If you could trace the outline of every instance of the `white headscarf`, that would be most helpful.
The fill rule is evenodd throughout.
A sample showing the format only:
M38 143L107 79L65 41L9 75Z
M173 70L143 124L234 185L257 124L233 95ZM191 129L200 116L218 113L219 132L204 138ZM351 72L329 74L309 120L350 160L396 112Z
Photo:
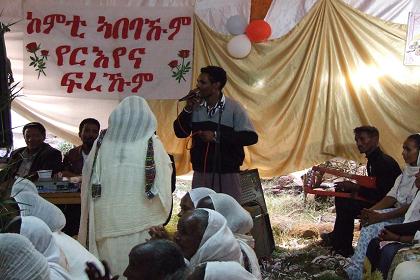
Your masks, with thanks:
M163 224L168 217L172 204L171 181L172 167L170 159L164 148L162 143L155 134L157 127L157 122L147 103L143 98L136 96L129 96L123 100L110 115L108 124L109 126L98 152L94 168L93 161L97 148L97 139L84 166L81 193L81 205L82 209L79 236L79 241L85 246L88 237L89 251L98 256L96 241L100 239L132 234L141 232L151 227ZM152 190L155 195L153 199L147 199L145 191L145 163L149 138L153 139L154 158L156 174ZM91 193L92 183L101 183L102 196L94 200Z
M80 280L88 280L88 276L85 272L86 262L92 262L98 267L103 275L104 271L103 264L92 254L88 251L76 240L66 234L62 232L54 232L53 236L56 243L64 254L67 260L67 264L68 270L69 275L75 279Z
M18 234L5 233L0 235L0 279L5 280L50 280L49 273L49 269L47 261L41 253L37 251L28 239Z
M415 198L417 191L415 184L415 174L419 173L420 165L420 153L419 153L416 164L416 166L406 165L402 173L396 180L393 187L387 195L394 197L397 199L396 207L399 207L404 204L408 204L412 203Z
M214 194L217 193L213 190L209 188L202 187L198 187L193 189L188 192L193 203L194 207L198 207L197 206L198 201L207 196L210 194Z
M415 185L415 175L419 172L420 162L420 151L418 157L417 162L417 166L415 167L411 166L407 166L411 168L406 172L411 175L410 179L411 183L417 191L417 193L415 197L405 215L404 222L405 223L407 223L415 221L420 220L420 192Z
M16 201L21 211L20 214L22 216L33 216L37 217L46 223L53 232L59 231L65 226L66 222L65 216L59 208L46 200L39 195L35 186L31 181L22 178L18 178L15 182L12 188L11 195Z
M31 181L25 178L17 177L12 187L11 196L14 196L19 193L23 191L26 191L34 193L34 194L38 194L38 191L35 184Z
M65 259L56 243L48 226L40 219L36 217L30 216L25 216L27 217L22 217L22 221L20 233L31 241L35 248L37 250L44 255L47 260L50 270L50 274L51 280L70 280L72 279L68 274L62 265L65 264Z
M207 262L206 267L204 280L217 280L221 279L228 280L253 280L260 279L262 278L257 278L253 275L244 269L238 262Z
M228 228L226 219L222 215L215 211L210 209L200 209L208 212L209 217L208 220L208 224L197 251L192 257L189 264L194 267L199 264L208 261L233 261L241 263L242 259L242 254L238 242L233 235L230 229Z
M246 240L243 240L234 236L236 237L239 244L242 252L244 256L243 259L247 258L248 259L250 272L258 279L261 279L261 273L259 264L258 259L256 255L254 250L247 244ZM245 265L245 259L242 264L243 265Z
M222 193L215 193L208 195L213 203L215 211L219 212L221 214L226 218L228 226L234 234L238 233L243 234L249 233L253 227L253 221L250 215L234 198L229 195Z

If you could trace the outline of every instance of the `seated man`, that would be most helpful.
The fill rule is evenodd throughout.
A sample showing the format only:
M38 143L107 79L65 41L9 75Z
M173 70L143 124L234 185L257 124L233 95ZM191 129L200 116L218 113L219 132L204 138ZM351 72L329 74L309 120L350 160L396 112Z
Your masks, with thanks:
M33 122L26 124L23 128L23 134L27 146L18 149L12 152L8 163L11 165L11 171L13 176L17 175L18 176L27 178L35 182L38 178L37 170L52 170L54 175L62 170L62 156L60 151L52 147L48 144L44 142L46 137L46 131L44 126L37 122Z
M70 150L64 155L63 164L63 171L62 173L64 177L70 177L81 176L82 174L83 165L89 154L95 141L99 134L100 128L100 123L96 119L90 118L82 120L79 126L79 136L82 141L82 145L76 147ZM81 209L80 204L66 204L59 206L66 217L67 222L65 227L63 230L67 235L74 236L78 234L80 221Z
M70 150L64 155L63 164L63 176L66 177L81 176L82 172L83 164L92 148L94 142L99 135L100 127L100 123L95 119L91 118L87 118L82 121L79 126L79 136L82 141L82 145L76 147Z
M355 139L358 148L360 152L365 154L368 160L367 165L367 175L376 177L376 188L372 189L362 188L358 185L349 181L337 183L337 190L348 192L364 197L367 201L358 200L347 198L335 198L336 214L336 219L334 229L331 233L320 234L326 246L332 246L334 251L346 257L350 256L354 253L352 245L354 226L354 220L361 214L361 210L370 207L383 198L389 191L400 174L401 170L397 162L390 156L383 153L379 147L379 132L375 127L369 126L362 126L354 129Z
M184 275L187 269L182 253L176 244L167 240L153 240L146 243L137 245L131 249L129 256L129 263L123 274L128 280L133 280L152 279L159 280L168 279L175 274ZM99 276L102 274L93 263L87 263L86 273L87 273L90 280L100 280L117 279L118 277L111 278L107 265L105 264L106 276Z

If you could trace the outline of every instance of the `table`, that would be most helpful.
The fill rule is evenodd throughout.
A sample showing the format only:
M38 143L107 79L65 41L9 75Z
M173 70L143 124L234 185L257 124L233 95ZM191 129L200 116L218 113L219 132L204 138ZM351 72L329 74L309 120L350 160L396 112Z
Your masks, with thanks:
M54 204L80 204L81 202L80 196L80 192L46 192L44 193L39 193L39 195L50 202Z

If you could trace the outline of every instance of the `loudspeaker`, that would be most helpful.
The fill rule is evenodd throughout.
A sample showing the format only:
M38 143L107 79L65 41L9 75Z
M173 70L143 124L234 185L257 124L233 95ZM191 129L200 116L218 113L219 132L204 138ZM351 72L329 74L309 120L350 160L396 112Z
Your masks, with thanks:
M267 209L260 179L259 174L257 169L253 169L240 172L240 181L242 192L240 202L241 205L256 204L260 205L264 212L267 213Z
M270 257L275 247L275 244L270 221L265 201L260 179L259 174L257 169L253 169L240 172L240 180L242 189L241 204L250 214L253 220L253 228L251 233L255 241L255 246L254 250L258 258Z

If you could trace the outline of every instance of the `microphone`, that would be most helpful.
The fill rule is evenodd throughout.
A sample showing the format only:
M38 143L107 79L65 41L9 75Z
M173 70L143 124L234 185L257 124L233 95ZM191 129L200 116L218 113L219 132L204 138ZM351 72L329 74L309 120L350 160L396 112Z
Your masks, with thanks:
M186 101L193 98L201 96L200 95L200 93L198 92L194 92L196 91L191 90L187 95L183 97L178 100L179 102Z

